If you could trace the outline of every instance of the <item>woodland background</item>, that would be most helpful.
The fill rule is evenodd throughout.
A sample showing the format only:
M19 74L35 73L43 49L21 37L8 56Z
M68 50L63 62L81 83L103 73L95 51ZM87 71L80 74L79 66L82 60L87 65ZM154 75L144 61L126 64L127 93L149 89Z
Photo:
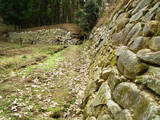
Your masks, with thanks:
M57 24L62 23L77 23L82 27L87 30L91 29L95 24L99 15L99 13L101 10L103 6L103 1L101 0L51 0L0 0L0 14L1 16L4 20L6 24L14 25L16 29L18 29L34 27L40 26Z

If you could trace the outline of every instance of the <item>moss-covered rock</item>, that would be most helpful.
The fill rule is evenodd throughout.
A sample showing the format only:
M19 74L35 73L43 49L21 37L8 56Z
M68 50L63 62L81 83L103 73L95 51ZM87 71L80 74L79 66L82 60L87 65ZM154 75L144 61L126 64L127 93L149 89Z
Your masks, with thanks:
M127 47L121 47L117 50L122 52L120 54L118 60L118 62L117 66L119 71L126 77L130 79L134 79L136 75L144 73L148 68L148 66L140 61L134 53L126 48Z
M138 120L152 120L155 116L159 114L158 112L159 108L156 103L152 102L152 100L150 96L144 92L141 92L135 84L126 82L124 83L122 83L117 86L113 94L114 98L121 106L130 110L131 112L132 110L133 119Z
M95 106L107 104L107 101L111 99L111 91L109 87L107 82L104 82L99 89L99 91L97 93L93 102L94 107Z
M157 37L153 37L150 41L149 44L149 48L155 51L160 51L160 36L155 36Z
M142 49L144 50L140 50L137 54L138 58L145 62L149 64L156 65L160 65L160 51L156 52L151 52L151 51L147 49Z
M129 49L136 53L137 51L142 49L148 46L149 40L151 38L147 37L141 37L143 36L139 37L133 38L132 39L131 41L132 41L129 46Z
M160 68L158 67L156 67L150 66L148 72L143 75L139 76L137 76L136 82L139 83L141 83L145 85L149 88L154 91L158 94L160 95Z

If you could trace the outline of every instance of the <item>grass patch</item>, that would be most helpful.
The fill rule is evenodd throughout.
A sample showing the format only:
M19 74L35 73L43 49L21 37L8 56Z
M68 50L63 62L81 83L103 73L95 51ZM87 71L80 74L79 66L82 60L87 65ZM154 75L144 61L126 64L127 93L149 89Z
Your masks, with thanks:
M55 54L50 56L44 61L41 63L36 65L32 65L25 68L26 69L16 71L16 73L20 76L26 77L27 76L30 74L32 74L30 73L37 70L44 71L48 71L54 68L55 67L57 62L60 62L58 61L65 59L63 58L65 57L61 56L61 52L59 52Z
M3 66L4 70L1 70L2 73L5 69L6 73L10 73L8 79L0 84L0 118L5 117L6 119L17 120L66 120L62 117L66 111L71 104L75 104L75 97L71 90L73 87L69 83L79 74L75 68L83 63L80 58L80 55L86 51L82 50L88 48L84 46L70 46L63 50L66 47L62 46L55 46L33 45L24 47L11 49L9 47L7 53L14 55L12 56L1 56L0 62L0 66ZM40 56L46 56L46 58L41 61L36 61ZM16 112L10 108L18 106ZM17 104L12 104L15 99ZM14 114L16 113L22 116L20 117ZM35 63L35 60L37 64L29 64L31 63ZM56 74L60 71L61 74ZM13 73L15 76L10 75ZM16 52L18 54L12 54Z
M17 72L23 75L27 75L37 68L37 69L42 68L42 70L47 70L54 67L55 62L56 62L61 59L60 56L60 54L54 54L64 49L66 47L61 45L57 46L41 45L24 45L16 44L12 43L0 42L0 79L4 79L8 77L10 72L16 70ZM44 61L43 60L45 58L47 57L47 60L43 63L39 65L36 64L38 64ZM26 68L24 70L20 69L22 68Z

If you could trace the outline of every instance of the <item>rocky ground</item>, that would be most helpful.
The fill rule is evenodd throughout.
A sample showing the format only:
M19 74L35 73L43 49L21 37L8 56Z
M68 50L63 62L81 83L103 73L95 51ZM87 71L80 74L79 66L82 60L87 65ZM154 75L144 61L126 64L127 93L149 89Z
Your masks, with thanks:
M88 50L83 45L73 46L58 46L53 47L49 46L21 46L16 44L2 43L0 45L1 52L0 61L1 75L0 92L0 120L57 120L81 120L82 118L81 104L88 78L88 69L89 62L86 50ZM7 63L4 66L4 61ZM4 54L4 48L6 52ZM23 61L25 62L18 62Z

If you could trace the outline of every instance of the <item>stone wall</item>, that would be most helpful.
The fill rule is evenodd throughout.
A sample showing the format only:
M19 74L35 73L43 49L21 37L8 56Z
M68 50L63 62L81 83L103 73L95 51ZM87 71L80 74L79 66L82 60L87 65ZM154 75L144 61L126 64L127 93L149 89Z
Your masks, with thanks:
M57 29L45 29L33 31L19 32L21 33L15 32L10 32L9 34L8 41L10 42L14 42L24 44L48 44L61 45L66 44L64 45L72 44L76 44L80 41L77 39L77 35L72 34L72 33L65 30L56 28Z
M85 93L85 97L83 102L84 116L84 120L160 120L160 0L124 0L126 3L121 6L113 16L111 20L107 25L103 25L97 28L95 28L91 34L90 38L93 44L90 50L91 54L92 61L90 67L90 80L87 88Z

